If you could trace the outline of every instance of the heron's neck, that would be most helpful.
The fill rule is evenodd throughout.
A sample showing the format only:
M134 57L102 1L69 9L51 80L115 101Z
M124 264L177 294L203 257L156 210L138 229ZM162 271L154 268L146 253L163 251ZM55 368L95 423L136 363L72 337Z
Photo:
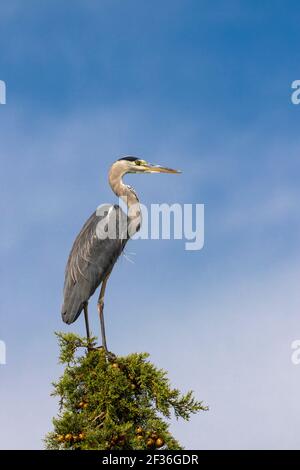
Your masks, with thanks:
M127 206L128 210L128 217L134 226L136 231L138 231L140 227L141 223L141 210L139 200L137 195L133 189L122 181L122 174L120 175L113 171L110 171L109 176L109 182L112 189L114 193L124 201Z

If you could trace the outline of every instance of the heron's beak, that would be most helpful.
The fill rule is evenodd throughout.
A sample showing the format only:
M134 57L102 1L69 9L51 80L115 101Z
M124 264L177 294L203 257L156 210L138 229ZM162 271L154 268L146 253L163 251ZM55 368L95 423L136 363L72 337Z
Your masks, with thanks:
M147 164L146 166L145 164L145 171L149 173L164 173L177 174L181 173L181 171L165 167L158 165Z

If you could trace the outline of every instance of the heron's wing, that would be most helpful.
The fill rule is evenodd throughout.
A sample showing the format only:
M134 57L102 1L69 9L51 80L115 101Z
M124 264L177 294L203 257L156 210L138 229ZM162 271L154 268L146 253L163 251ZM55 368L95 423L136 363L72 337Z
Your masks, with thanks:
M117 206L107 206L106 215L99 215L95 211L84 225L74 242L67 264L65 273L64 296L64 301L62 309L63 320L69 323L74 322L82 310L84 304L88 300L105 277L111 270L116 261L122 252L127 241L127 237L105 238L99 238L99 225L102 230L115 216L117 221L116 234L121 220L122 226L127 226L127 217L121 209Z

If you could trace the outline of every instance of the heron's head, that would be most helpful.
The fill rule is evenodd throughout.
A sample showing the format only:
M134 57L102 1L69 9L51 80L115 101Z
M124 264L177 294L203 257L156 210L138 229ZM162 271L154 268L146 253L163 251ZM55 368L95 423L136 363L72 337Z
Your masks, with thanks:
M165 173L176 174L181 173L181 171L153 164L146 161L140 158L132 156L127 156L119 159L114 165L118 165L118 166L122 167L123 174L128 173Z

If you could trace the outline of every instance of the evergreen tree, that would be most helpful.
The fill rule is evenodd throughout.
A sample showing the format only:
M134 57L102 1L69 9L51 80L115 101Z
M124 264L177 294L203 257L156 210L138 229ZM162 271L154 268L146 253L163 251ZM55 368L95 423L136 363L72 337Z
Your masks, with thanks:
M80 449L110 450L117 449L182 449L181 445L174 438L169 431L169 425L167 421L173 412L177 418L188 420L193 413L208 409L200 402L195 400L191 391L183 395L178 390L171 387L165 371L158 369L147 360L148 353L131 354L125 357L107 357L103 349L95 349L85 339L73 334L57 333L60 349L60 362L65 365L64 374L54 386L53 395L60 397L60 410L58 416L53 419L54 431L47 435L45 440L47 449L75 450ZM92 345L96 345L93 338Z

